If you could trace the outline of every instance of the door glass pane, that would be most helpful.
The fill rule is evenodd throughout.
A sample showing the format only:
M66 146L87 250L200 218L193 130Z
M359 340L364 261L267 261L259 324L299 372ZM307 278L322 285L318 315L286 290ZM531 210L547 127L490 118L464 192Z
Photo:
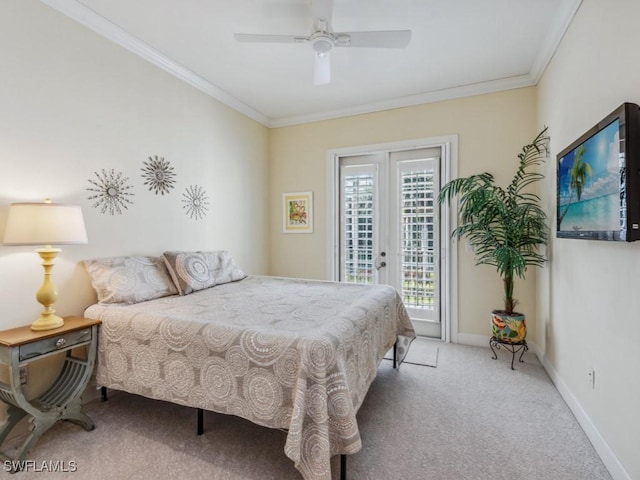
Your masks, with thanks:
M332 263L332 277L345 282L391 285L399 293L419 335L442 338L441 317L441 284L441 256L439 212L437 201L440 185L441 145L348 155L336 159L335 169L332 169L332 179L336 179L336 229L331 236L333 248Z
M343 233L341 237L342 266L341 279L346 282L369 283L375 283L374 252L374 234L375 192L374 175L370 173L352 173L345 169L342 180Z
M419 168L400 172L400 202L401 216L400 221L401 233L400 250L401 268L401 294L406 307L413 309L433 311L437 306L435 249L436 249L434 197L435 186L434 181L434 168Z

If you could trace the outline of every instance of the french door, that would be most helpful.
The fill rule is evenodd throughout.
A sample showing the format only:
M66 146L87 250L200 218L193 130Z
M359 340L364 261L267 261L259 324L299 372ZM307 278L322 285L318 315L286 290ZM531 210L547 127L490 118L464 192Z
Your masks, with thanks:
M442 154L441 147L383 151L361 155L345 155L336 157L338 171L336 210L338 214L336 259L338 281L392 285L399 292L419 334L444 339L441 320L441 260L439 210L436 200L441 182L440 165Z

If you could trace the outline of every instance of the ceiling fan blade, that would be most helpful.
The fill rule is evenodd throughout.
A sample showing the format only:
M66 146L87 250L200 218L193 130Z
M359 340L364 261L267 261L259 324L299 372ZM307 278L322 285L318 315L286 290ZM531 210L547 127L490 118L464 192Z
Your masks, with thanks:
M411 39L411 30L398 30L394 31L374 31L352 32L342 32L334 34L337 40L335 46L338 47L352 47L375 48L403 48L407 46Z
M322 85L330 83L331 79L331 75L330 52L325 52L323 53L316 53L315 56L314 85Z
M312 10L312 15L315 21L323 20L328 26L331 22L333 6L333 0L312 0L311 4Z
M261 34L249 34L235 33L234 38L240 42L263 43L303 43L308 41L308 37L303 36L289 35Z

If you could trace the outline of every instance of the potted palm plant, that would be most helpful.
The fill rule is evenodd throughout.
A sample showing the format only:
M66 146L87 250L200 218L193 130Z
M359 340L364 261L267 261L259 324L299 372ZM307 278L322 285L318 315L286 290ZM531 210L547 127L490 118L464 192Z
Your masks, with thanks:
M506 188L496 185L493 175L485 173L452 180L443 186L438 197L439 204L450 203L454 198L458 199L458 225L451 234L453 238L467 238L474 251L477 265L485 264L494 266L503 282L504 294L504 304L502 309L494 310L491 315L493 335L499 340L514 343L522 342L526 336L525 314L514 311L518 301L514 298L514 282L516 277L524 279L528 266L542 266L547 258L538 251L538 247L547 243L549 231L546 212L540 206L540 197L527 188L545 176L534 169L544 161L549 146L546 126L530 144L524 146L518 155L519 165L511 182Z

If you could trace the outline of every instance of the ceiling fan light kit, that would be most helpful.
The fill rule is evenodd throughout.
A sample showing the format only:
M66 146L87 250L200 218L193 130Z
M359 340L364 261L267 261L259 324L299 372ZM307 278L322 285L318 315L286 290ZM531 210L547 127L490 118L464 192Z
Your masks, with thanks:
M267 34L248 34L236 33L234 36L237 41L244 42L269 43L310 43L315 54L314 84L319 85L330 83L331 74L330 51L335 47L382 48L404 48L409 44L411 37L411 30L345 32L333 33L330 21L332 13L332 0L312 0L312 5L314 31L310 36Z
M328 51L323 53L317 52L315 56L314 77L314 85L322 85L329 84L331 80L330 55Z

